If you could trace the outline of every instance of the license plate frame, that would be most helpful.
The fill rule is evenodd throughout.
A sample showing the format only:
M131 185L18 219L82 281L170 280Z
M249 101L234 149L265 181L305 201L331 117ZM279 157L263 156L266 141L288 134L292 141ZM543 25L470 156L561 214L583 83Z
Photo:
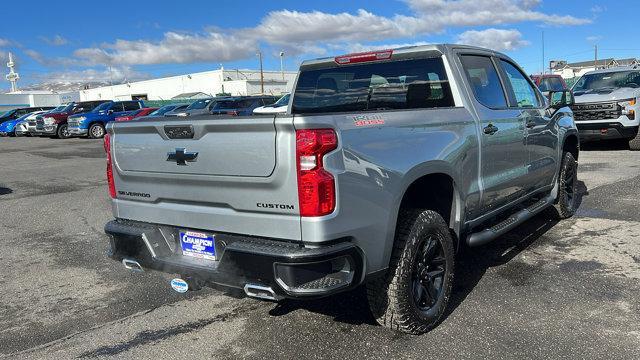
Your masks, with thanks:
M217 260L215 245L215 234L191 230L179 230L179 235L180 247L182 251L182 255L201 259L214 261Z

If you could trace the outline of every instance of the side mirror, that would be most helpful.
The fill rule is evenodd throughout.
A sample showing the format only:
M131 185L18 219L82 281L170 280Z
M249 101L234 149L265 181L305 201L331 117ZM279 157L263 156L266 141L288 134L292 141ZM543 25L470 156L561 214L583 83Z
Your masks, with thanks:
M556 110L566 106L572 106L574 103L574 98L573 94L571 90L564 90L560 91L550 91L548 94L548 100L549 104L548 108L551 109Z
M114 110L112 109L110 109L106 112L109 114L113 114L114 112Z

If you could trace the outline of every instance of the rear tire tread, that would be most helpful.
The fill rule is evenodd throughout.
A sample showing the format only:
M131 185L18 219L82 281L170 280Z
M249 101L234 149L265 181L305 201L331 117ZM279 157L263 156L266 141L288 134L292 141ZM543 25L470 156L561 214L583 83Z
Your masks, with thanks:
M396 330L412 334L422 334L432 329L439 324L447 307L453 281L453 241L447 225L439 214L431 210L409 209L402 210L399 216L399 222L391 256L389 270L385 276L367 284L366 289L372 313L380 325ZM448 279L443 286L444 300L438 312L433 320L427 323L417 318L412 303L405 301L400 301L398 294L410 293L410 290L405 288L407 283L406 277L412 275L406 273L407 269L412 269L412 251L406 246L414 226L420 219L422 228L428 224L439 227L443 235L442 244L449 267Z

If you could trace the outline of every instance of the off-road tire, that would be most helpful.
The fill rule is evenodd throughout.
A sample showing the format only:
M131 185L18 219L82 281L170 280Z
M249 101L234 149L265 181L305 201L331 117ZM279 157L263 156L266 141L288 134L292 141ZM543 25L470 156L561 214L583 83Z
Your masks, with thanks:
M89 138L94 139L98 139L104 137L104 136L106 133L106 132L103 125L99 123L94 123L89 127L88 134ZM94 135L94 131L95 127L99 127L101 130L101 136Z
M637 135L633 138L628 140L628 145L630 150L636 151L640 150L640 130L639 130Z
M565 152L562 157L562 161L558 178L558 195L553 205L548 208L548 214L555 219L560 220L568 218L574 215L577 209L578 204L577 183L577 162L570 152Z
M372 314L380 325L407 333L414 334L422 334L432 329L439 324L447 308L454 278L454 265L455 259L454 240L447 225L443 219L437 212L429 210L413 209L400 211L395 240L388 271L385 276L367 283L367 294ZM426 312L418 309L412 290L416 257L420 252L421 245L430 237L439 241L444 259L444 274L442 278L441 289L434 304Z

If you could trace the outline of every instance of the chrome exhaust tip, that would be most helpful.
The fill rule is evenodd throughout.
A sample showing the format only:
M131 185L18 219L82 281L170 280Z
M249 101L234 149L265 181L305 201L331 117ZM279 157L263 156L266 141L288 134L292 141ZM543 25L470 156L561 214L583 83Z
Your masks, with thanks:
M131 259L125 259L122 259L122 263L125 268L130 270L134 272L144 272L144 270L140 264L136 261Z
M277 296L271 287L264 286L255 284L245 284L244 289L245 294L250 297L266 300L277 301L281 299L281 297Z

